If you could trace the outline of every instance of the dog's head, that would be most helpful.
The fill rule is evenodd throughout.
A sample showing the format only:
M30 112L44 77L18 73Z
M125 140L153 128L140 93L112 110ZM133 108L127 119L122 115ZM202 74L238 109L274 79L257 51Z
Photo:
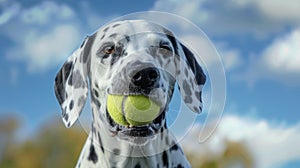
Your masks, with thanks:
M87 37L79 49L78 49L70 56L57 75L55 82L55 94L62 108L63 120L67 127L70 127L78 118L84 106L88 93L88 79L94 113L98 113L94 117L94 121L104 122L109 130L125 136L148 136L152 135L162 128L165 124L165 113L167 109L173 93L174 86L177 81L182 98L188 107L195 112L200 113L202 109L201 91L206 78L199 64L195 58L193 52L180 42L170 31L159 25L150 22L139 20L132 20L113 23L108 25L101 29L91 36ZM137 126L128 128L117 124L111 118L106 109L106 99L108 94L121 95L143 95L148 97L161 106L161 113L153 122L144 126Z

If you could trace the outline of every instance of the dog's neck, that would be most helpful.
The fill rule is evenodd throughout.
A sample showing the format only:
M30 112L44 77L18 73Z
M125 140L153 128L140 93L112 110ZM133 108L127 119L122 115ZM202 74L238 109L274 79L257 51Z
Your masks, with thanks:
M113 136L109 133L103 129L97 128L98 130L92 133L92 142L94 145L96 150L99 157L99 161L105 163L106 167L133 167L132 163L137 160L142 163L146 165L151 165L152 163L156 163L160 161L162 157L161 156L163 151L161 151L166 145L166 141L162 141L160 136L155 139L150 141L144 145L135 145L121 141L115 136ZM172 143L169 139L167 143ZM156 167L156 165L152 165L151 167ZM147 156L150 154L155 154L153 155Z
M94 147L97 158L103 163L100 163L108 167L133 167L131 164L137 161L142 163L142 165L149 165L153 163L156 163L162 160L162 153L170 148L176 144L175 138L170 134L166 127L162 127L154 137L150 139L146 136L144 140L147 142L142 142L142 144L135 144L126 140L122 140L118 137L117 133L113 133L109 131L105 118L99 118L99 112L104 112L106 107L101 107L100 111L96 104L92 103L93 115L94 119L93 120L92 130L90 134L90 140ZM157 165L150 166L156 167Z

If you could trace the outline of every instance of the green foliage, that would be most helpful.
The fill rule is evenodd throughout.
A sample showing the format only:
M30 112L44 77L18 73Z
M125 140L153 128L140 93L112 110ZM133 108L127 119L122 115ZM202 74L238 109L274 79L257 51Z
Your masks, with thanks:
M53 120L41 127L34 137L33 136L26 140L22 141L17 141L15 134L18 131L22 131L20 121L14 117L0 117L0 168L65 168L74 167L76 163L87 136L83 129L75 126L70 129L64 128L62 121ZM235 142L224 140L226 147L222 154L216 155L209 150L204 152L204 156L196 152L209 149L204 144L195 146L194 149L200 149L193 151L185 151L188 158L191 163L193 168L229 168L233 167L250 168L254 167L254 162L251 154L242 142Z
M55 168L64 167L74 167L79 156L82 147L83 147L85 139L87 138L87 135L81 128L75 127L71 129L66 129L60 121L53 121L43 126L37 134L29 139L19 143L14 139L14 135L18 127L12 128L13 124L18 122L17 118L9 120L1 121L0 130L0 137L6 137L3 139L11 139L7 140L1 141L1 145L5 146L4 147L4 151L0 153L0 168L48 168L57 167Z
M251 154L244 144L241 142L235 142L227 140L224 140L225 144L225 150L221 153L217 155L216 154L212 154L211 151L207 151L204 156L194 151L186 151L187 156L193 168L230 168L234 167L247 168L251 168L255 167L253 158ZM204 142L203 146L199 145L200 146L195 146L195 148L199 147L199 150L206 150L205 144Z

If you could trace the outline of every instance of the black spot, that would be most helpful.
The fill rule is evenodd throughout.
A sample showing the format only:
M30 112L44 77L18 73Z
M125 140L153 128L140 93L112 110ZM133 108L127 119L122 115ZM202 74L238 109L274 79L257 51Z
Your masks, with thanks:
M110 27L106 27L103 31L103 32L107 32Z
M81 49L83 47L87 39L87 37L83 42L80 47Z
M194 111L198 112L199 110L199 108L195 106L193 107Z
M100 148L103 153L104 153L104 150L101 138L100 133L98 131L98 136Z
M194 88L194 83L196 83L196 79L195 78L193 79L194 78L189 78L189 82L191 85L192 91Z
M109 35L109 38L114 38L119 34L116 33L112 33L114 34Z
M92 163L96 163L98 161L98 157L95 151L94 145L92 143L90 147L90 152L88 158L88 160L94 162Z
M169 137L167 136L166 135L165 140L166 145L169 145Z
M76 70L76 71L72 73L70 77L68 82L70 82L67 84L72 85L76 88L84 87L86 86L85 83L84 79L81 74L79 70Z
M192 98L188 95L187 94L184 98L184 102L186 103L190 103L188 104L192 103Z
M183 87L184 91L186 94L187 95L191 95L192 94L190 86L186 80L184 80L183 83Z
M185 168L180 164L179 165L178 163L177 168Z
M65 74L63 75L64 77L64 79L62 80L66 81L67 77L68 77L73 66L73 64L70 60L70 62L65 63L65 65L63 65L63 69L61 70L64 72L61 72Z
M202 102L201 93L202 92L195 92L195 95L197 99L201 102Z
M105 34L103 34L100 39L101 40L107 35Z
M85 96L81 96L78 100L77 105L79 107L83 106L85 104L86 98Z
M178 48L176 40L173 34L167 30L164 30L167 32L164 32L168 35L166 35L169 40L171 43L174 49L175 54L178 56L179 55L178 52Z
M110 66L114 66L113 65L116 61L118 58L117 54L113 54L113 55L110 61Z
M74 64L70 61L71 62L66 62L58 73L55 79L55 84L54 86L55 94L57 98L59 103L62 104L64 101L66 97L66 93L65 90L67 78L68 78L72 69L73 65Z
M66 121L68 121L69 115L66 113L65 112L63 116Z
M165 150L162 155L163 166L168 167L170 167L167 165L169 165L167 153Z
M179 148L177 144L176 145L174 141L172 144L174 144L170 149L170 151L177 151Z
M95 83L95 87L99 89L99 87L98 83Z
M114 28L120 25L121 24L116 24L112 26Z
M177 74L180 74L182 72L179 70L177 70Z
M69 110L71 111L73 109L74 105L74 100L71 100L70 104L69 105Z
M99 100L96 100L95 102L98 108L102 107L101 106L101 102L100 104Z
M88 37L86 44L83 50L83 56L82 54L83 63L86 63L89 57L91 49L92 46L96 37L97 33L93 34L93 35Z
M167 130L167 123L165 122L163 127L165 127L163 128Z
M182 44L181 44L183 51L187 60L187 63L195 75L195 77L197 84L204 84L206 80L206 77L202 69L195 58L193 53L185 46Z
M120 155L120 149L115 148L114 150L113 148L113 153L116 155Z
M182 48L184 53L187 60L187 64L191 67L192 70L195 75L196 80L197 84L204 84L206 80L206 78L205 74L204 74L202 69L195 59L194 55L187 47L180 43L180 44ZM177 41L173 34L169 31L168 30L164 30L167 35L167 37L170 41L175 51L175 55L179 57L180 57L179 53L178 52L178 48Z
M70 127L70 122L68 122L67 127Z
M66 111L67 107L66 106L63 110L62 108L62 116L64 117L66 115Z
M161 140L163 140L163 136L164 134L163 133L164 129L162 128L160 129L161 135Z
M170 64L171 60L172 59L168 59L168 60L166 64L166 65Z
M134 167L135 168L141 168L141 166L138 162Z
M99 94L97 90L93 89L93 91L96 97L98 98L99 96Z
M71 73L69 78L68 81L68 85L72 86L73 84L73 73Z
M92 102L95 103L98 108L102 107L101 106L101 104L100 101L94 96L96 95L92 95L91 98L92 98Z
M184 71L186 76L188 76L188 69L185 69Z
M127 42L130 42L130 37L126 35L125 38Z

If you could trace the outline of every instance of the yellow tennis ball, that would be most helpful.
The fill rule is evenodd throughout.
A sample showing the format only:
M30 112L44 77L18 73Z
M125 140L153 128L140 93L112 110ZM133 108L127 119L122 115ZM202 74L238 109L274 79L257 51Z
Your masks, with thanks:
M149 99L149 97L139 95L137 96L128 96L128 97L125 104L125 113L126 119L130 125L137 126L144 125L150 123L159 115L160 111L160 106L158 105L154 102Z
M138 126L145 125L152 122L159 114L160 112L160 106L158 105L147 97L142 95L132 96L110 95L108 95L107 102L107 106L108 112L113 120L118 124L128 126L126 125Z

